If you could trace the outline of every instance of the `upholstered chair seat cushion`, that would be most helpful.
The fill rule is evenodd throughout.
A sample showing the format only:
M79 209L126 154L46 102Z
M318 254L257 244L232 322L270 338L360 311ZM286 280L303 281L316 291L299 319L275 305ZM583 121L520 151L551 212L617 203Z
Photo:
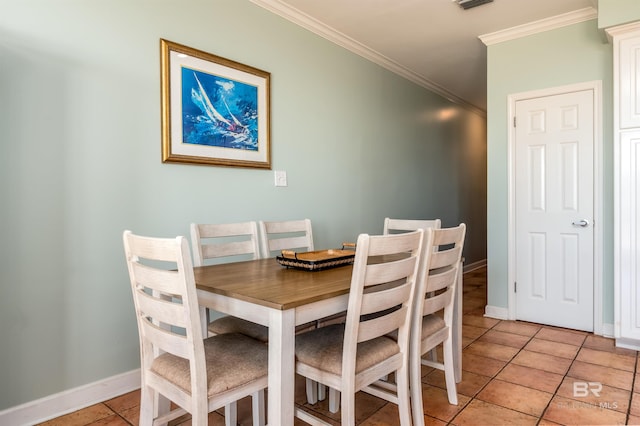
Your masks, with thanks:
M213 336L204 340L205 357L207 366L208 390L208 396L216 395L267 376L268 372L268 347L262 343L241 334L233 333ZM190 394L190 366L188 360L166 352L154 360L151 369L156 374L164 378Z
M208 331L213 334L216 335L232 333L240 333L264 343L268 341L268 328L265 326L232 316L225 316L212 321L208 326Z
M338 375L342 374L342 352L344 337L344 324L334 324L301 334L296 337L296 355L297 361L327 372ZM399 352L398 343L387 337L383 336L367 341L358 344L356 363L356 375L374 365L377 364Z
M447 327L445 322L443 318L439 315L434 314L430 314L423 317L422 324L422 336L426 336L431 335L442 329L444 329Z
M215 320L208 325L208 330L212 335L232 333L240 333L264 343L268 343L269 332L268 327L239 318L231 316L225 316ZM315 329L316 323L314 322L310 322L296 327L296 333L300 333Z
M438 331L446 329L446 323L440 315L432 314L423 317L422 324L422 336L427 336L433 334ZM395 330L387 335L394 340L397 340L397 330Z

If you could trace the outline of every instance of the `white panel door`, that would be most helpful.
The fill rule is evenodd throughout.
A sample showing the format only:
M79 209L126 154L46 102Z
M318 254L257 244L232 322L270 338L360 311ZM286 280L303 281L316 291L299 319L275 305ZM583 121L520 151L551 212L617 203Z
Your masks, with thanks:
M594 93L591 89L575 92L525 100L516 102L515 178L516 279L516 319L588 331L593 331L593 284L594 235L593 230L594 204Z

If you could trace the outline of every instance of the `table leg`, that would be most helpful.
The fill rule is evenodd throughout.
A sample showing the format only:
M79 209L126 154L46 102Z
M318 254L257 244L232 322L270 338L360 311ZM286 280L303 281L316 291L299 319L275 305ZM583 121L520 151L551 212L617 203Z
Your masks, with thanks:
M457 279L456 288L456 293L454 299L453 325L452 336L454 366L455 380L458 384L462 379L462 316L463 310L462 306L463 302L463 262L461 262Z
M205 340L208 336L208 331L209 313L208 315L209 310L206 308L200 305L199 309L201 321L202 335Z
M293 426L294 422L295 361L295 311L291 309L282 311L273 309L270 313L269 328L269 366L268 389L268 408L267 415L269 426Z

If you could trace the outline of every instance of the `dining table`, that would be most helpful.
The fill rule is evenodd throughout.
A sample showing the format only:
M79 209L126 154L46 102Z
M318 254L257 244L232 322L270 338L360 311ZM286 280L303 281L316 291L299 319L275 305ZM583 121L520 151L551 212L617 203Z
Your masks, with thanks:
M295 381L295 326L309 323L347 310L353 265L349 264L332 268L312 271L282 266L275 258L262 259L194 267L195 282L200 306L267 326L269 330L268 357L268 399L267 410L268 424L276 426L290 426L294 425L295 409L294 399ZM461 380L461 346L462 281L460 272L454 310L453 342L456 382Z

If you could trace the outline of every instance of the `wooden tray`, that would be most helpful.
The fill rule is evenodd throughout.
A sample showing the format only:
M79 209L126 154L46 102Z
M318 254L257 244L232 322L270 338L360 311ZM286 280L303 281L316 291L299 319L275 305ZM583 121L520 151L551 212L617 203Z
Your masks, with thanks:
M282 250L282 254L276 257L277 261L283 266L290 267L312 271L337 267L352 264L354 261L355 253L355 249L345 249L345 247L351 246L355 247L355 245L345 243L342 249L333 249L313 251L297 253L290 250Z

